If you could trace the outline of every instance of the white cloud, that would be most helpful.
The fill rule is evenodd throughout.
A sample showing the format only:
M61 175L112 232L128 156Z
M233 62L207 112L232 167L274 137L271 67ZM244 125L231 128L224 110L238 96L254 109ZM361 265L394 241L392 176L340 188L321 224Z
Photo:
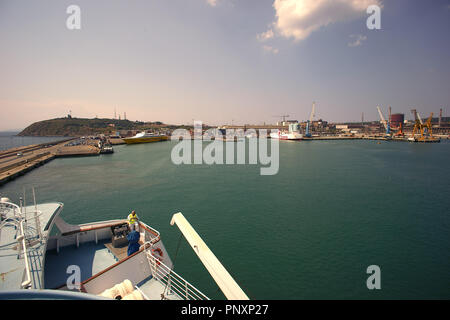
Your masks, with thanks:
M211 6L215 7L217 5L217 1L219 0L206 0L207 3Z
M271 46L265 45L263 47L264 51L272 54L276 54L280 51L278 49Z
M348 43L348 46L351 47L356 47L361 45L363 41L367 40L367 36L359 35L350 35L350 38L354 38L353 42Z
M257 35L257 39L262 42L266 41L273 38L274 37L274 33L272 29L270 29L267 31Z
M276 12L276 20L273 24L277 33L283 37L292 38L296 41L304 40L313 32L321 28L340 21L347 21L365 16L367 7L371 5L377 5L382 7L381 0L274 0L273 6Z

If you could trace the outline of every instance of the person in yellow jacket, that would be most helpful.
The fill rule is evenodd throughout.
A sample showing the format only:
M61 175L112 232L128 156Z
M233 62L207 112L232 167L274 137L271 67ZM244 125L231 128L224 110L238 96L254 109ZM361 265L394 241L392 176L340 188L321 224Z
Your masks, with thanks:
M128 222L130 230L131 231L133 231L134 230L139 232L139 219L135 211L133 210L128 216Z

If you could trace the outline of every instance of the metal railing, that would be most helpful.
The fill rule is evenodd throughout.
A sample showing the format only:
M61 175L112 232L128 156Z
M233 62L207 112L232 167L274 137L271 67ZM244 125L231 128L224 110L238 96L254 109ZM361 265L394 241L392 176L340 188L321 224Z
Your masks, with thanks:
M35 210L28 213L33 215L34 227L30 226L30 222L27 218L27 214L17 205L12 203L6 202L0 202L0 211L4 218L0 224L0 228L6 225L10 224L14 225L18 229L20 229L20 223L23 222L23 231L24 235L27 239L31 239L36 237L40 242L43 238L39 217L43 214L36 206ZM8 215L12 209L13 214L8 216ZM29 233L28 235L25 233Z
M175 293L179 298L187 300L210 300L207 296L171 269L161 261L152 254L152 245L146 251L147 258L149 262L153 278L163 284L165 288L163 295L166 297L171 295Z
M27 238L25 234L24 226L24 222L27 220L22 217L22 211L20 207L15 204L8 202L0 202L0 207L2 212L5 208L7 212L8 211L13 210L13 216L11 217L5 216L6 220L2 223L1 227L3 227L7 222L11 223L17 227L19 231L19 234L16 239L18 243L18 256L19 258L23 252L25 267L26 280L21 283L21 287L24 289L31 287L31 273L30 266L28 258L27 243Z
M19 244L19 257L22 249L23 253L25 265L25 269L27 278L21 285L23 289L29 288L31 285L31 271L29 265L27 248L26 243L26 238L24 233L23 224L23 219L21 219L20 222L20 231L21 233L17 239L20 243L21 240L21 244Z
M41 210L36 210L34 211L28 212L28 220L27 218L23 219L21 219L25 221L25 228L24 232L28 233L27 234L27 237L29 240L34 239L41 241L44 239L41 228L40 221L39 217L43 214ZM34 221L34 226L29 222ZM30 218L30 215L32 215L32 218Z
M148 234L150 239L150 241L146 240L148 239L143 240L148 244L153 245L160 240L160 232L155 229L140 221L139 223L140 225L144 230L146 235ZM142 228L140 231L142 232Z

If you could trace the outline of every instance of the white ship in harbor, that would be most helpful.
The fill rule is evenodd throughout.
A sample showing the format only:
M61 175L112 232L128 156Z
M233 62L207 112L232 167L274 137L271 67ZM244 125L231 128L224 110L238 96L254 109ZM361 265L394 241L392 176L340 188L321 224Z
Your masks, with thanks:
M275 132L271 132L270 134L270 138L272 139L287 140L301 140L303 139L303 135L299 132L299 127L298 123L294 123L296 124L289 124L289 129L288 131L284 131L278 130Z
M58 202L41 204L25 205L21 198L19 205L13 203L7 198L1 198L0 203L1 222L0 227L0 271L1 275L0 288L0 299L107 299L140 300L191 300L208 299L208 297L174 271L174 265L164 245L159 231L139 220L139 251L127 256L127 234L129 229L126 219L111 220L75 225L67 224L60 216L64 204ZM170 223L177 226L228 300L248 300L247 296L230 275L181 213L175 213ZM54 235L49 233L55 226L58 232Z

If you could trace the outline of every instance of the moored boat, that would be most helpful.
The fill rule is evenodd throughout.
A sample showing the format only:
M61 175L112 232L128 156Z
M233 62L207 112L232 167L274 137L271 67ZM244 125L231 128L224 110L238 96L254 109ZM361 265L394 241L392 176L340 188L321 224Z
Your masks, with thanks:
M289 133L291 132L283 132L279 130L277 131L279 132L272 133L274 132L270 133L270 135L271 139L288 140L301 140L303 139L303 135L299 133L295 132Z
M127 138L123 138L124 142L127 144L149 143L152 142L165 141L169 139L168 135L161 134L142 132L139 133L132 137Z
M271 132L270 134L270 138L272 139L287 140L301 140L303 139L303 135L302 135L299 130L299 126L298 122L293 124L289 124L289 129L288 131L284 131L278 130L275 132Z

